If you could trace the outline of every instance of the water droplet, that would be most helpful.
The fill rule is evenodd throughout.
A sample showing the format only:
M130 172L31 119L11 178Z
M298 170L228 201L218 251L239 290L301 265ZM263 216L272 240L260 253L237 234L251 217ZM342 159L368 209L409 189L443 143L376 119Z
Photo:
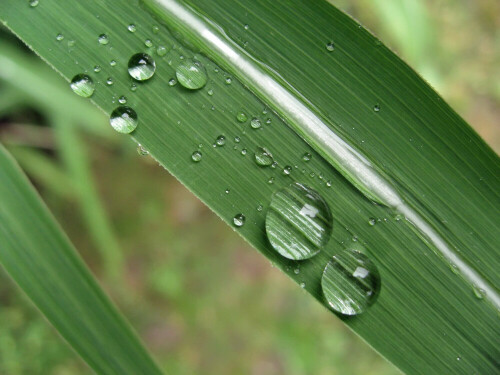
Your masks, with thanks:
M172 87L176 85L177 83L177 81L176 80L172 78L173 79L170 79L168 83L170 87L171 86Z
M113 67L117 65L117 64L116 60L111 60L110 62L110 66L112 66Z
M333 42L330 42L326 44L326 47L327 51L331 52L335 50L335 46Z
M228 76L225 80L225 84L228 85L230 85L232 83L232 79L229 77Z
M475 285L473 289L475 297L478 299L483 299L486 293L485 290L480 288L476 286Z
M247 24L245 24L244 27L245 30L249 30L249 25Z
M136 26L133 24L129 24L127 28L129 32L134 33L136 32Z
M220 147L224 146L226 144L226 140L225 136L221 135L218 137L217 137L216 141L216 145Z
M107 45L109 43L109 39L107 35L105 34L101 34L100 36L99 34L98 40L99 44L103 45Z
M95 90L95 86L93 81L88 75L82 74L76 74L73 78L70 84L71 89L78 95L87 98L92 96Z
M137 53L130 58L128 64L128 72L130 76L134 79L138 81L144 81L150 79L154 74L156 69L156 65L154 59L150 55L143 53Z
M34 7L38 6L39 2L39 0L29 0L29 5L30 7Z
M303 155L302 159L306 162L310 161L312 157L313 156L309 153L307 152Z
M145 156L149 155L149 151L147 151L140 143L137 148L137 153L141 156Z
M200 151L196 151L192 153L191 158L194 162L200 162L202 158L202 153Z
M138 118L136 112L132 108L124 106L120 106L115 109L112 113L110 117L110 123L114 130L120 133L124 133L126 134L130 133L136 129L138 122Z
M184 61L177 67L176 72L177 79L182 86L188 89L194 90L199 89L205 86L208 79L206 70L204 66L198 61L192 59L188 59Z
M257 207L257 211L260 212L262 212L263 208L263 205L261 204L260 203Z
M273 157L271 153L266 148L260 147L255 151L255 160L258 165L265 167L269 166L274 162Z
M230 189L226 189L225 192L225 194L229 194L230 193Z
M247 153L247 149L243 148L245 149L242 149L241 153L244 157Z
M301 260L310 258L320 252L323 247L328 243L332 229L332 216L328 205L318 192L301 183L295 183L274 193L266 217L266 231L268 239L275 250L288 259Z
M376 104L373 109L375 112L379 112L380 110L380 105L378 104Z
M240 137L236 136L234 139L235 142L238 143L241 141Z
M127 102L127 98L125 96L121 96L118 98L118 102L121 104L126 104Z
M363 312L376 301L381 284L380 278L377 267L367 256L356 250L346 249L336 255L329 261L324 270L321 282L323 294L330 307L334 310L345 315L357 315Z
M295 268L294 271L295 274L299 274L300 273L300 269L299 268Z
M167 48L163 46L158 46L158 47L156 51L156 52L158 55L159 56L165 56L167 53Z
M270 177L268 180L269 185L270 184L274 184L274 179L275 181L274 177Z
M62 41L64 39L64 35L63 34L59 34L56 36L56 40L58 41Z
M110 77L106 80L106 84L109 86L113 85L114 82L112 78Z
M152 30L154 34L158 34L159 32L159 27L155 25L155 26L152 27Z
M300 285L300 287L304 289L306 285L304 282L301 282Z
M245 223L246 218L245 217L243 214L239 213L240 214L235 215L233 219L233 222L236 227L242 227Z
M329 188L332 186L332 182L330 180L326 182L326 187Z
M250 124L253 129L257 129L261 128L261 121L257 118L253 118L250 123Z
M102 70L101 66L97 65L94 67L94 72L97 73L98 73Z
M130 87L130 89L133 93L134 92L137 90L137 85L134 83L132 83Z
M288 176L289 175L290 175L292 171L292 167L290 166L285 166L283 170L283 173Z
M267 118L265 122L267 124L265 125L270 125L272 121L271 118Z
M150 39L146 39L144 43L146 47L150 48L153 47L153 43Z
M376 219L374 218L370 218L368 222L370 226L374 226L376 223Z
M243 112L238 112L236 118L238 122L242 123L246 122L248 118L246 114Z
M207 92L207 93L209 96L213 96L214 92L213 89L209 89Z

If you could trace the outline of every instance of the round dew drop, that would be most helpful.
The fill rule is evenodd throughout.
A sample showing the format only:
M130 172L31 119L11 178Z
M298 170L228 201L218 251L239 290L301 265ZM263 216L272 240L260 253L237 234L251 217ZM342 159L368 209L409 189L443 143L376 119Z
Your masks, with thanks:
M294 183L289 186L276 192L272 197L270 205L266 215L266 231L268 239L273 248L286 258L296 260L302 260L310 258L319 253L328 242L332 231L332 216L328 205L318 192L303 184L299 183Z
M191 90L196 90L201 88L205 86L208 79L206 70L204 66L198 61L191 59L187 59L178 65L176 72L176 76L179 83L184 87Z
M136 26L133 24L129 24L127 28L129 32L133 33L136 32Z
M238 112L237 116L236 117L237 121L241 123L242 123L246 122L248 118L246 114L243 112Z
M117 132L126 134L130 133L136 129L138 122L138 118L136 112L132 108L124 106L120 106L115 109L112 113L110 117L110 123L114 130L118 131Z
M70 85L71 89L78 95L87 98L92 96L95 90L95 86L93 81L88 75L82 74L77 74L72 78Z
M273 157L269 150L266 149L266 148L260 147L256 150L255 155L255 160L258 165L263 167L267 167L271 165L274 161Z
M39 3L39 0L29 0L29 6L35 8L33 7L37 7Z
M154 59L150 55L143 53L137 53L130 58L128 64L128 72L130 76L134 79L138 81L144 81L150 79L154 74L156 69L156 65Z
M107 35L105 34L101 34L100 36L99 34L98 40L99 44L103 45L107 45L109 43L109 39Z
M225 136L221 135L217 137L216 142L215 142L217 146L221 147L225 145L226 144L226 140Z
M381 285L380 275L376 266L367 256L356 250L346 249L333 257L328 263L325 268L322 276L321 283L323 294L329 306L335 311L342 314L351 316L360 314L367 310L377 299Z
M332 52L335 50L335 46L333 42L330 42L326 44L326 47L327 51Z
M257 129L261 128L261 121L257 118L253 118L250 123L250 124L253 129Z
M194 162L200 162L202 158L202 153L200 151L196 151L192 153L191 158Z
M233 219L233 224L237 227L242 227L245 223L246 218L243 214L239 213L240 214L235 215Z

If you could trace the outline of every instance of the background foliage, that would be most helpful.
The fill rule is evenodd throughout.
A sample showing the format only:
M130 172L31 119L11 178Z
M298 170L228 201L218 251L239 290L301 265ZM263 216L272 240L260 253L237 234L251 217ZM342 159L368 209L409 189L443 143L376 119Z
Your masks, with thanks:
M58 98L38 100L19 91L8 82L2 82L0 88L0 138L21 163L85 259L165 368L176 374L204 373L209 374L253 373L258 374L389 374L397 372L315 302L300 293L263 258L244 243L194 197L149 158L137 156L133 143L109 131L103 133L93 129L109 129L104 118L91 107L83 109L104 126L60 129L50 115ZM500 6L493 0L476 1L330 1L349 12L390 45L434 85L460 114L498 151L500 147L499 109L500 87L492 78L500 74L499 18ZM0 287L0 321L10 323L0 325L0 374L87 374L91 371L77 358L2 272ZM61 80L40 62L40 77L55 84ZM96 184L75 190L71 184L85 179L91 171ZM103 233L91 224L96 220L105 220L104 211L112 225ZM66 114L68 124L85 125ZM68 139L73 140L71 151L65 149ZM120 246L124 255L111 249ZM12 39L6 34L1 34L6 41ZM69 90L61 81L61 90Z

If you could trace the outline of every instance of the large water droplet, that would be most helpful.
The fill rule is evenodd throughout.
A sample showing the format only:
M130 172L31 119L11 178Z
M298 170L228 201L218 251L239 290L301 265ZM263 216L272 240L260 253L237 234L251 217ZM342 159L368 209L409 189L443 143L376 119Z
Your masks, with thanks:
M332 229L332 216L328 205L318 192L301 183L294 183L289 186L276 192L273 196L266 217L266 230L268 238L273 248L286 258L297 260L308 259L320 252L323 247L328 243Z
M265 167L270 166L273 162L274 160L272 155L269 150L265 149L267 148L260 147L255 151L255 160L258 165Z
M78 95L87 98L92 96L95 90L95 86L93 81L88 75L82 74L76 74L73 78L70 84L71 89Z
M138 121L138 118L136 113L132 108L124 106L120 106L115 109L112 113L110 117L110 123L114 130L121 133L130 133L136 129Z
M323 294L329 306L334 310L344 315L357 315L363 312L376 301L381 285L380 277L376 265L364 254L356 250L346 249L332 258L326 266L324 270L321 282Z
M144 81L150 79L154 74L156 69L156 65L154 59L150 55L143 53L137 53L130 58L128 64L128 72L131 77L138 81Z
M208 78L206 70L204 66L198 61L192 59L188 59L179 64L176 70L176 74L178 82L184 87L188 89L193 90L199 89L205 86Z

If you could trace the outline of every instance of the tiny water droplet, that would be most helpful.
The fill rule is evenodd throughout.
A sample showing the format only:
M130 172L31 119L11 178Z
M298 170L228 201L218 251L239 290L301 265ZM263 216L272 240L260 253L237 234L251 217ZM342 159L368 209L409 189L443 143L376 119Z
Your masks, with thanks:
M222 135L221 135L217 137L216 141L216 145L220 147L224 146L226 143L226 137Z
M145 156L149 155L149 151L147 151L140 143L137 148L137 153L141 156Z
M191 159L195 162L200 162L202 158L202 153L199 151L194 151L191 156Z
M133 24L129 24L127 28L129 32L134 33L136 32L136 26Z
M270 125L272 121L271 118L267 118L265 122L267 124L265 125Z
M236 136L234 139L235 142L238 143L241 141L240 137Z
M380 110L380 105L378 104L376 104L373 109L375 112L379 112Z
M29 0L29 6L35 8L33 7L37 7L39 3L39 0Z
M285 166L283 170L283 174L287 175L287 176L291 174L292 170L292 167L290 166Z
M239 213L240 214L235 215L233 219L233 222L236 227L242 227L245 223L246 218L243 214Z
M196 90L201 88L205 86L208 79L206 70L202 63L198 61L191 59L187 59L179 64L176 70L176 75L177 79L182 86L188 89L192 90Z
M109 86L113 85L114 82L112 78L110 77L106 80L106 84Z
M322 276L321 283L323 294L329 306L334 310L344 315L357 315L362 313L376 301L381 285L380 276L376 265L364 254L356 250L346 249L333 257L328 263L325 268Z
M256 163L260 166L266 167L271 165L274 162L273 157L271 153L266 148L260 147L255 151L255 159Z
M97 65L94 67L94 72L97 73L98 73L102 70L101 66Z
M269 241L275 250L288 259L301 260L310 258L319 253L324 246L328 243L332 229L332 216L328 205L318 192L303 184L299 183L295 183L274 193L266 217L266 231Z
M326 44L326 47L327 51L331 52L335 50L335 46L333 42L330 42Z
M154 34L158 34L159 32L159 27L155 25L155 26L152 27L152 30Z
M146 39L144 43L146 47L150 48L153 47L153 43L150 39Z
M376 219L374 218L370 218L368 222L370 226L372 226L376 225Z
M238 122L242 123L246 122L248 118L246 114L243 112L238 112L236 117Z
M294 271L295 274L299 274L300 273L300 269L299 268L295 268Z
M311 160L312 156L310 153L306 152L303 156L302 159L307 162Z
M128 72L130 76L134 79L138 81L144 81L150 79L154 74L156 69L156 65L154 59L150 55L143 53L137 53L130 58L128 64Z
M261 121L257 118L253 118L250 123L250 124L253 129L257 129L261 128Z
M132 108L124 106L120 106L115 109L111 114L110 119L110 123L114 130L120 133L124 133L126 134L130 133L136 129L138 122L138 118L136 112Z
M257 207L257 211L260 212L262 212L263 208L263 205L261 204L260 203Z
M326 182L326 187L329 188L332 186L332 182L330 180Z
M62 41L64 39L64 35L63 34L59 34L56 36L56 40L58 41Z
M158 46L158 47L156 51L156 52L158 55L159 56L165 56L167 53L167 48L163 46Z
M232 83L232 79L229 77L228 76L225 80L225 84L228 85L230 85Z
M274 184L274 179L275 181L274 177L270 177L268 180L269 185L270 184Z
M99 44L103 45L107 45L109 43L109 39L107 35L105 34L101 34L100 36L99 34L98 40Z
M121 96L118 98L118 102L121 104L126 104L127 102L127 98L125 96Z
M230 189L226 189L225 192L225 194L229 194L230 193Z
M483 299L486 293L485 290L480 288L476 286L475 285L473 289L475 297L478 299Z
M245 30L249 30L249 25L247 24L245 24L244 27Z
M110 66L112 66L113 67L117 65L117 64L116 60L111 60L110 62Z
M82 74L76 74L73 78L70 84L71 89L78 95L87 98L92 96L95 90L95 86L93 81L88 75Z

